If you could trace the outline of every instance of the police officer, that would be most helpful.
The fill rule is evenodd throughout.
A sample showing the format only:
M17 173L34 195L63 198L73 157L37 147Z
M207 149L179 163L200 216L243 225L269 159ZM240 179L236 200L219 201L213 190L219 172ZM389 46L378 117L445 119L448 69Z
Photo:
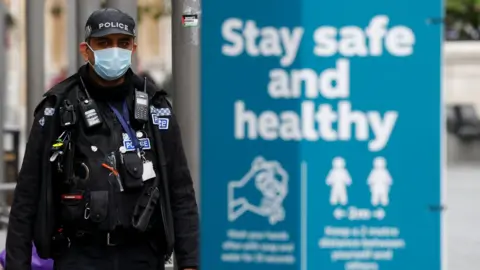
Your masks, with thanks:
M130 68L132 56L136 49L135 38L135 22L130 16L117 9L108 8L93 12L87 21L85 29L85 42L80 43L80 51L86 63L77 73L55 86L44 95L44 99L35 110L35 118L30 134L11 209L6 246L6 270L30 270L32 239L41 258L54 258L56 270L92 269L105 270L109 269L148 270L164 269L164 264L174 251L179 269L196 269L198 265L198 213L193 186L181 140L179 127L165 93L159 90L149 81L134 74Z

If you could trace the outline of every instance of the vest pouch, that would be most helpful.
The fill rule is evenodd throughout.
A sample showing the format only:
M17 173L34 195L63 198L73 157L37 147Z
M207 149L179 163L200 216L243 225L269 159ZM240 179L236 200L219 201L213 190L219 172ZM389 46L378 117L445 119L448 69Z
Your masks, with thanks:
M82 160L86 163L89 170L89 178L87 182L88 196L87 200L88 204L88 225L100 231L110 231L115 227L119 218L119 214L117 210L120 207L117 198L116 193L120 193L120 177L116 177L117 172L115 164L117 162L111 162L104 156L100 157L92 156ZM121 165L119 161L117 165Z
M132 218L133 223L138 222L138 218L139 218L146 208L148 203L150 200L150 193L144 191L138 199L133 212L133 220Z
M62 193L60 203L61 201L61 211L62 221L66 224L78 224L78 222L84 221L84 217L86 206L85 191L81 190L73 190L63 194Z
M112 227L108 218L109 202L109 191L91 191L90 194L89 209L90 207L90 215L89 219L98 226L98 229L102 230L109 231Z
M160 195L158 188L148 188L137 201L132 218L132 224L134 228L141 232L145 232L149 229L149 225L152 225L152 220L153 214L159 201Z
M121 154L121 160L122 164L121 169L121 175L125 188L130 190L134 189L138 189L143 187L143 178L142 180L143 172L143 163L142 159L138 156L136 152L128 152L124 154Z

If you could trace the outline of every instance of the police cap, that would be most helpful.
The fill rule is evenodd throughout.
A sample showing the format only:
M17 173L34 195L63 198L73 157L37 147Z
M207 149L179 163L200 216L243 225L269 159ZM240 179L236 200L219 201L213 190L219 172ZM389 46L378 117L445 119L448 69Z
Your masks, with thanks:
M85 40L86 40L92 37L101 37L112 34L123 34L135 37L136 34L135 29L136 24L133 18L129 14L125 13L118 9L112 8L106 8L95 11L91 14L87 20L85 27Z

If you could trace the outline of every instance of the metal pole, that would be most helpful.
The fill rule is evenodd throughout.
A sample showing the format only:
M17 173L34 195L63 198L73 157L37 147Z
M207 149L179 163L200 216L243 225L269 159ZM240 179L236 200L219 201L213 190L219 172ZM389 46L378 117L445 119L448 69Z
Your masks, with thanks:
M197 15L197 18L200 22L200 0L172 0L171 4L172 10L172 70L173 94L173 101L176 114L183 136L183 143L197 195L197 201L199 198L199 163L200 156L199 152L200 134L199 124L200 116L200 83L199 76L200 70L199 55L200 49L199 30L198 26L187 27L182 24L182 17L185 15Z
M174 94L173 101L177 118L182 129L183 141L192 176L195 182L196 191L198 190L199 170L199 138L200 134L199 125L200 102L199 57L200 42L199 37L199 27L184 27L182 23L182 15L200 15L200 4L199 0L172 0L172 47L173 53L172 66L173 84Z
M44 28L45 24L44 19L44 10L45 0L36 0L34 1L26 1L26 18L27 26L26 24L27 42L27 87L27 128L32 125L34 117L34 109L40 101L45 91L45 70L44 66L45 60L44 56L45 40Z
M6 27L5 23L6 9L5 5L2 1L0 4L0 38L1 36L0 45L0 99L3 103L0 107L0 184L6 182L5 175L5 154L4 143L3 139L5 135L5 119L7 103L6 100L6 93L7 89L6 78L6 71L7 63L5 43L6 37ZM5 194L1 192L0 202L2 205L5 204Z
M77 28L77 0L66 0L66 8L67 32L65 36L66 40L67 47L68 69L68 74L71 75L77 72L78 68L83 62L78 63L78 59L77 55L79 54L78 49L78 42L77 37L79 36L78 31L82 29Z
M138 36L138 24L137 19L138 7L137 0L107 0L107 7L116 8L128 14L134 19L137 24L135 29ZM136 70L137 66L137 58L135 54L134 54L131 66L133 70Z
M77 22L76 26L77 32L77 45L85 40L85 25L88 18L93 12L101 8L101 0L76 0L77 4ZM83 65L85 62L83 58L77 50L75 54L77 58L77 68Z

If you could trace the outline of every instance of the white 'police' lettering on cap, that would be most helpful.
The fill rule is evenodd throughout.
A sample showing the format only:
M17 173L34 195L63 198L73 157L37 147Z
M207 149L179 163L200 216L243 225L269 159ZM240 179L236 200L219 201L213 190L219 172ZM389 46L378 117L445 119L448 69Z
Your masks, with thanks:
M129 32L128 25L122 23L116 22L104 22L106 23L102 23L98 24L98 29L107 28L119 28Z

